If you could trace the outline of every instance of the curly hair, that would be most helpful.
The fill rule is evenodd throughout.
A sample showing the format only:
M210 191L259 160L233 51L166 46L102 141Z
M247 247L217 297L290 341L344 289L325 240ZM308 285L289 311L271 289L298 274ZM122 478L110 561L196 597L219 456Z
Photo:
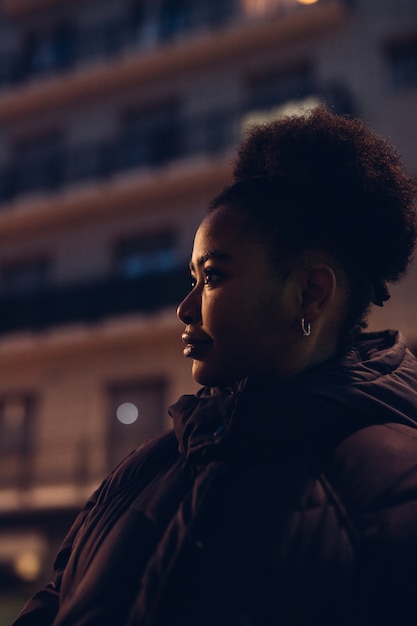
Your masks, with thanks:
M399 155L389 143L372 132L359 120L334 115L322 106L305 115L286 117L250 128L240 145L234 167L235 182L212 201L209 212L223 204L244 211L247 221L270 243L275 259L291 261L308 250L319 249L328 251L346 275L349 295L343 330L344 335L358 332L366 326L366 316L372 302L381 305L387 298L386 282L396 282L403 276L411 259L417 235L416 186L403 168Z

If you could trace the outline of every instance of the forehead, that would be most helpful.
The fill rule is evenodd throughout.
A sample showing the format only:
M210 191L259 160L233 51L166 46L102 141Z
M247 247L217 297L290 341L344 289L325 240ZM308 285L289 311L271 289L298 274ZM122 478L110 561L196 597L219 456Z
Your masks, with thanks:
M206 246L212 244L221 245L228 248L238 248L243 245L247 245L251 239L249 234L245 228L244 221L238 211L224 207L220 207L205 216L198 229L195 237L194 248L198 246Z
M260 241L259 237L255 237L245 223L240 213L234 209L220 207L207 215L203 220L198 229L195 237L192 257L190 265L194 269L203 265L206 260L210 259L240 266L242 268L248 264L257 265L262 265L262 271L265 271L265 264L269 264L269 256L265 244Z

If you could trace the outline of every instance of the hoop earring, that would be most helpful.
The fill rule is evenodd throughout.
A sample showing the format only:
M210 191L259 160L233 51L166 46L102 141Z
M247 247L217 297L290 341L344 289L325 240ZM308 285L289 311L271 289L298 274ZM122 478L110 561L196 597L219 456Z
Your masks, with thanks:
M306 323L304 318L302 318L301 321L302 334L306 337L310 336L311 332L311 324L308 322Z

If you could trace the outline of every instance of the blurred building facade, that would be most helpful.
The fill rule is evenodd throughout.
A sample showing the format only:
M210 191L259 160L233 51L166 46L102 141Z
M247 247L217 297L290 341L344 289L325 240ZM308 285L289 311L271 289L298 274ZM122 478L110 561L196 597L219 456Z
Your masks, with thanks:
M174 308L188 288L187 266L194 232L209 200L229 179L233 151L248 123L326 102L335 112L357 114L398 148L410 172L417 175L417 3L413 0L63 0L1 0L0 13L0 584L17 589L22 581L38 583L62 534L88 495L115 464L142 440L170 426L166 409L180 394L195 391L187 362L181 357L180 327ZM411 343L417 346L416 273L412 273L386 308L373 317L371 327L400 325Z

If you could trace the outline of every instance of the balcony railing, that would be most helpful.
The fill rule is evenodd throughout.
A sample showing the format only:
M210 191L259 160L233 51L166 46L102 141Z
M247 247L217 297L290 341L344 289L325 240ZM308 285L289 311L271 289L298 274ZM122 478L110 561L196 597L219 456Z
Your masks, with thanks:
M152 313L162 308L172 306L174 311L176 306L183 298L189 289L188 268L180 266L167 271L151 273L145 276L134 278L110 277L100 280L59 287L50 287L27 293L13 294L0 294L0 334L22 331L40 331L50 327L82 322L95 323L106 318L134 313Z
M213 111L205 115L194 118L184 118L168 110L165 118L156 124L147 124L144 118L138 127L127 127L119 135L104 141L67 148L55 140L49 147L28 155L23 151L13 162L0 167L0 203L5 206L16 197L31 193L57 191L69 185L86 181L104 181L122 172L133 170L154 170L180 159L193 157L222 155L233 149L241 138L242 131L248 121L261 121L264 114L268 116L294 112L297 106L309 106L311 102L323 101L330 105L335 113L355 113L354 105L346 88L340 84L326 84L318 85L307 75L300 74L296 82L291 83L291 89L281 87L278 79L273 90L269 89L267 95L260 92L259 97L250 100L247 106L240 109Z
M307 10L312 8L304 6L297 0L272 0L268 2L260 3L255 0L204 0L200 2L180 2L163 5L148 3L146 8L120 18L107 21L93 27L81 29L71 24L60 24L47 36L37 37L35 33L19 51L8 56L5 52L0 58L0 86L9 87L38 77L59 74L72 69L94 59L105 60L135 51L148 51L178 39L197 34L213 32L230 24L282 16L297 11ZM333 0L317 0L318 4L330 4Z
M28 155L23 154L13 163L0 169L0 202L5 203L18 196L39 191L55 191L73 183L89 180L104 180L118 173L132 169L155 169L175 160L201 154L209 155L220 154L235 144L240 135L240 121L241 115L234 111L230 112L221 111L212 113L197 119L180 120L167 118L166 124L138 130L124 131L114 138L96 143L90 143L67 149L55 142L52 147L36 154Z

